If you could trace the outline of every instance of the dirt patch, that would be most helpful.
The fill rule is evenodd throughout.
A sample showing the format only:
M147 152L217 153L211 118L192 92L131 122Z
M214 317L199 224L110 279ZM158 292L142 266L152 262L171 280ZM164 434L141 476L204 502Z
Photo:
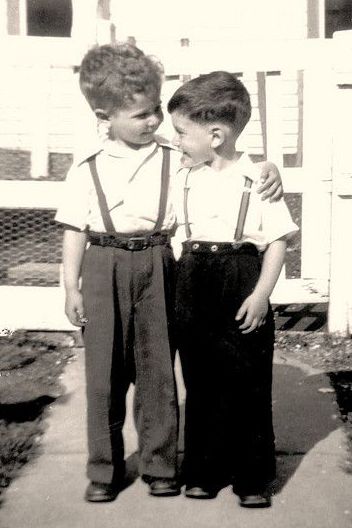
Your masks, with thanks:
M330 372L352 370L352 339L333 336L323 332L284 332L278 331L276 334L276 352L286 355L288 359L292 358L293 360L301 362L315 369L325 372Z
M18 473L23 465L36 456L39 452L41 437L45 429L45 418L50 409L50 404L63 394L64 388L60 382L60 378L64 368L69 361L73 360L75 342L72 335L59 333L16 332L11 336L0 338L0 501L2 491Z

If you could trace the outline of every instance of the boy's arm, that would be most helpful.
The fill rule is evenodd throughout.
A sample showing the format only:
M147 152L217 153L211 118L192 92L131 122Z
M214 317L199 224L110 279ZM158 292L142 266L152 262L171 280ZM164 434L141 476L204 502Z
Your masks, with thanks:
M262 185L258 188L257 192L262 195L262 200L265 200L269 198L270 203L271 202L279 200L283 195L283 188L281 176L278 167L273 163L269 161L255 163L260 168L261 174L260 178L262 183Z
M66 296L65 309L65 313L72 324L76 326L82 326L85 324L83 303L83 299L79 287L79 281L84 254L87 240L87 236L85 232L67 228L64 232L63 245L63 257L64 283Z
M261 273L253 293L246 298L235 316L237 321L244 319L238 328L245 334L254 330L263 324L267 313L269 298L274 288L280 274L285 257L286 247L286 241L284 237L269 244L264 254Z

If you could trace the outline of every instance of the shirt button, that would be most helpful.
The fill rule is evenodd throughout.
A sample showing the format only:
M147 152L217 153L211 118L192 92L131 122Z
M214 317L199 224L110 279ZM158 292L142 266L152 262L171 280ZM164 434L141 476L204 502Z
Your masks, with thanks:
M192 249L195 250L199 249L199 244L198 243L194 243L192 246Z
M216 245L212 245L210 249L211 249L212 252L216 252L218 250L218 246Z

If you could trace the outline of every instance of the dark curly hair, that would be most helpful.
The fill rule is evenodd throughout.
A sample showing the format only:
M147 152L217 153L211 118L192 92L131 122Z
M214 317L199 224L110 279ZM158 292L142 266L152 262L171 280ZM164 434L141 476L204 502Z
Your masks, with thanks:
M81 62L79 80L81 90L93 110L100 108L110 113L132 101L135 94L157 95L160 91L162 80L162 71L160 66L154 59L147 57L138 47L128 44L118 44L97 46L88 51Z
M169 114L177 111L194 121L200 123L222 122L233 126L237 135L240 134L250 119L251 113L251 105L249 93L241 81L233 74L223 71L217 71L204 75L202 75L189 81L180 87L171 98L167 107Z

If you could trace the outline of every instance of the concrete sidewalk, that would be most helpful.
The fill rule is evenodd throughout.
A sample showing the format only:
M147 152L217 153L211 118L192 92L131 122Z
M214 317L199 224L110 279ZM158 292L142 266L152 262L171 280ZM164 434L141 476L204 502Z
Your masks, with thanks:
M83 362L84 349L79 349L77 360L68 365L63 376L67 394L52 405L47 428L42 444L42 454L32 463L28 464L6 492L0 514L0 526L4 528L245 528L352 528L352 477L342 470L347 455L345 439L333 394L329 392L329 381L325 375L317 372L307 372L287 362L285 357L276 357L274 373L274 411L278 458L278 476L272 508L265 510L246 510L238 506L236 497L229 488L223 489L215 500L201 501L186 499L183 495L172 498L156 498L148 496L148 487L136 476L136 437L130 413L125 428L126 447L131 485L121 493L113 503L89 504L82 499L87 483L85 476L86 450L85 417L85 396ZM177 370L180 383L180 400L185 398L178 365ZM131 390L128 398L131 409Z

